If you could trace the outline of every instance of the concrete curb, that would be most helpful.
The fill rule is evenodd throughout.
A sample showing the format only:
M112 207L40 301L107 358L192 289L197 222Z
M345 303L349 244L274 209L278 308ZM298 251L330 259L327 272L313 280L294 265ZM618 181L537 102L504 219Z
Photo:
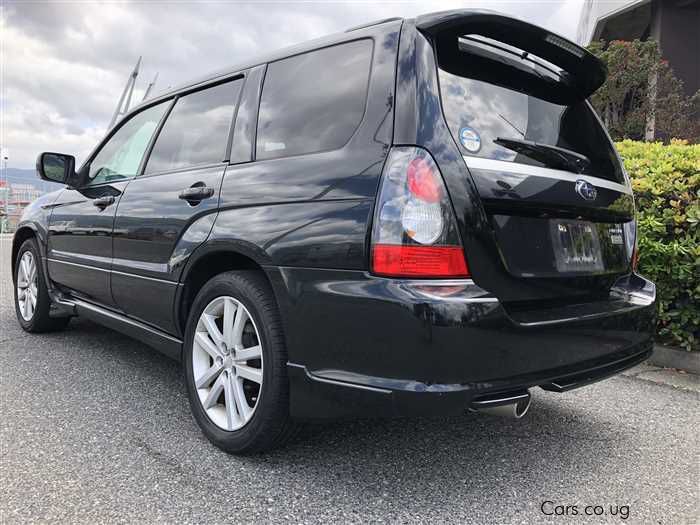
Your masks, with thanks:
M655 345L653 353L648 362L657 366L668 368L672 368L684 370L691 373L700 374L700 352L690 352L676 349L660 345Z

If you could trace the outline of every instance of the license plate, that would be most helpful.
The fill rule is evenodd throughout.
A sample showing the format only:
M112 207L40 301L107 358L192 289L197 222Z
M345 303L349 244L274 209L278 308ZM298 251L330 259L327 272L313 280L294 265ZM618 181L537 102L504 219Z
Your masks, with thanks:
M608 231L610 239L611 244L616 245L623 245L624 241L623 233L623 229L621 225L617 224L613 224L608 227Z
M593 223L582 221L560 221L552 221L551 229L552 241L557 270L561 272L595 272L604 270L604 266L598 229Z

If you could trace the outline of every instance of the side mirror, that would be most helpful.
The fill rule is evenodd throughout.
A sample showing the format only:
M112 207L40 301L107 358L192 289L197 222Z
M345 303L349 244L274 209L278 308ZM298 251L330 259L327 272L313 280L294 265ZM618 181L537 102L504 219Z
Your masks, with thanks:
M38 176L42 179L50 182L54 182L68 184L75 179L75 158L72 156L58 153L44 152L39 155L36 166Z

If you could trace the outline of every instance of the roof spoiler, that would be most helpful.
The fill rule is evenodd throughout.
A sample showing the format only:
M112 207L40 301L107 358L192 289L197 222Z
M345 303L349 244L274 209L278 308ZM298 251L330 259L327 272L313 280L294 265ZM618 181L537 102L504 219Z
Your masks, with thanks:
M523 52L518 57L523 58L531 54L562 69L561 79L581 98L587 98L604 83L607 73L605 64L587 50L570 41L543 28L506 16L491 11L479 10L453 10L419 16L415 20L416 27L423 33L434 39L445 53L454 55L459 49L458 39L465 35L479 35L506 45Z

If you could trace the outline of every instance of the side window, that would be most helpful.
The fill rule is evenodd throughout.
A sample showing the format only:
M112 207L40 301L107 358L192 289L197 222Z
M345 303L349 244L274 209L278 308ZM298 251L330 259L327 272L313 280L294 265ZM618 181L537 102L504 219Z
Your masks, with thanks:
M267 159L335 149L342 147L351 137L360 123L364 112L366 101L373 45L371 40L366 39L310 52L269 64L264 82L259 112L256 151L256 159Z
M147 109L135 115L119 128L116 132L103 146L90 164L89 175L89 185L105 182L133 178L137 173L142 158L152 136L170 102L170 100Z
M224 161L229 131L243 81L239 79L189 94L178 99L159 135L147 163L145 173L154 173L192 166L214 163Z

